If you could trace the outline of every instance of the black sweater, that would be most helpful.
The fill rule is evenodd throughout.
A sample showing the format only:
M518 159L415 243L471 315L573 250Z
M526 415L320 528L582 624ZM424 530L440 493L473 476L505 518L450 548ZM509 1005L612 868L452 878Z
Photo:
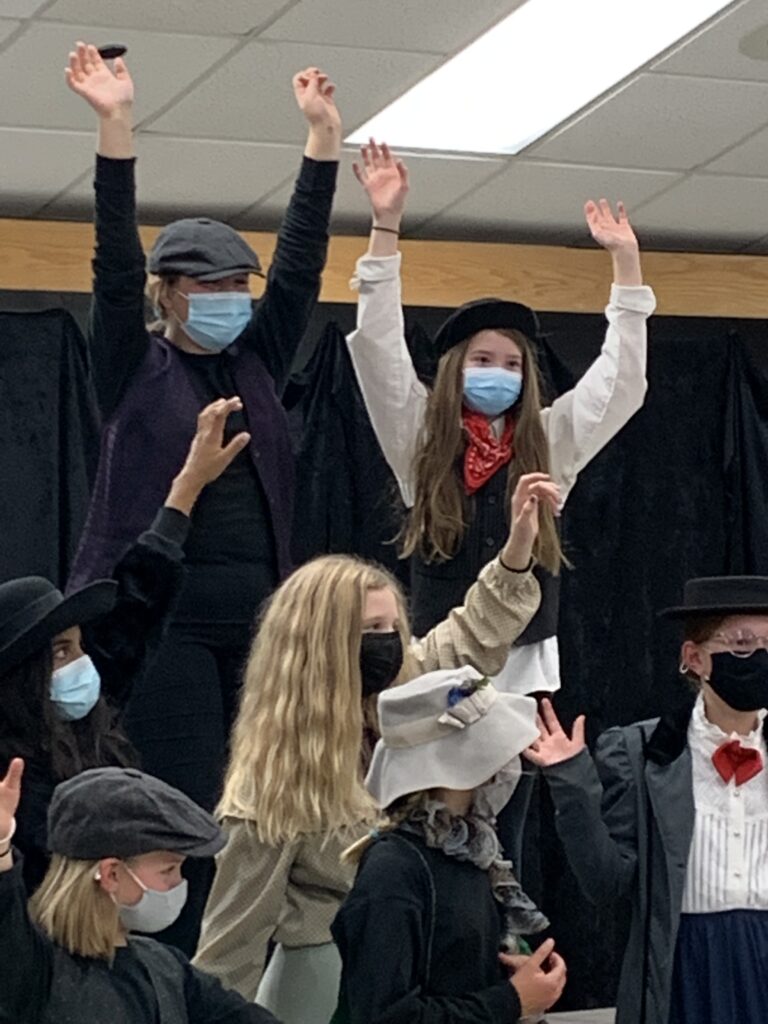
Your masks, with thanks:
M488 872L427 847L419 837L397 830L378 839L364 856L354 887L331 927L343 961L339 1006L334 1020L340 1024L512 1024L520 1018L520 1002L498 959L502 930L501 906L493 897Z

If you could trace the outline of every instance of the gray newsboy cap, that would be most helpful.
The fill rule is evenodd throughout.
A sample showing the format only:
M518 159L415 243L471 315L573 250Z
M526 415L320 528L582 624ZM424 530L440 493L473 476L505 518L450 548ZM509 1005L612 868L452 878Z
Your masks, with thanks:
M159 275L173 275L180 274L206 281L215 281L239 273L253 273L263 276L258 256L242 237L230 226L218 221L205 218L185 218L173 222L165 227L158 236L149 256L148 267L150 272Z
M169 851L192 857L212 857L226 845L226 835L211 815L178 790L155 778L134 769L109 767L88 770L58 785L55 789L48 813L48 843L50 851L73 859L96 860L106 857L129 858L155 851Z

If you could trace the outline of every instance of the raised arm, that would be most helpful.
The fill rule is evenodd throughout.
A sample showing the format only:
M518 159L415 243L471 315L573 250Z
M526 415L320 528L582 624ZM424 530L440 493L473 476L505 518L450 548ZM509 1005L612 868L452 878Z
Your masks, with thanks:
M217 479L250 440L248 433L240 433L224 445L224 430L229 414L242 407L241 399L234 397L213 402L199 414L197 430L184 463L172 484L167 498L151 526L125 554L112 574L119 587L115 606L108 615L83 628L85 648L96 665L110 703L118 710L126 704L133 683L140 673L147 659L160 641L170 618L183 581L183 548L189 529L191 513L198 498L207 485Z
M263 298L257 305L250 324L241 337L241 342L256 350L274 379L279 394L284 390L300 343L305 333L320 290L322 272L327 258L328 234L333 195L335 191L341 140L341 119L334 100L335 87L318 68L310 68L294 76L293 85L297 103L310 126L301 170L279 232Z
M601 353L574 387L541 413L549 444L551 473L561 486L564 502L581 470L619 431L643 405L647 387L646 373L647 319L656 306L652 289L643 285L638 243L623 204L619 203L616 216L606 199L590 201L585 205L585 214L592 237L612 255L613 283L606 315L608 326Z
M350 353L369 416L383 453L397 480L405 505L410 508L414 502L412 464L425 412L427 391L416 375L405 339L401 297L399 233L408 190L408 175L404 162L395 158L384 143L380 146L372 141L361 149L361 162L354 165L355 175L368 196L372 211L372 225L368 251L358 262L352 284L359 290L356 328L347 338Z
M22 877L20 861L15 863L11 845L15 818L21 794L21 784L24 762L16 757L11 763L5 777L0 780L0 929L2 936L0 943L0 1020L12 1021L16 1024L35 1024L44 1019L51 985L53 962L52 944L32 925L27 910L27 896Z
M565 733L549 701L544 700L539 724L541 737L526 753L526 757L542 769L555 805L555 823L570 865L586 897L597 905L609 906L630 894L637 876L638 839L637 830L637 787L622 729L611 729L599 739L597 751L597 768L585 744L583 716L576 720L571 738Z
M534 473L521 476L513 496L510 535L498 558L485 567L466 595L464 605L451 611L446 619L431 630L424 639L411 645L410 654L421 673L469 664L484 674L495 675L503 668L513 642L521 635L538 608L540 601L539 585L531 570L533 546L538 532L538 506L543 501L556 510L560 501L558 489L545 474Z
M136 222L133 134L133 110L134 86L124 61L117 57L111 69L101 58L96 47L79 42L70 56L66 76L69 87L95 110L98 117L98 138L95 183L95 216L96 248L93 263L94 280L89 333L91 367L97 396L103 417L108 418L115 409L133 373L145 355L149 340L144 317L145 260Z

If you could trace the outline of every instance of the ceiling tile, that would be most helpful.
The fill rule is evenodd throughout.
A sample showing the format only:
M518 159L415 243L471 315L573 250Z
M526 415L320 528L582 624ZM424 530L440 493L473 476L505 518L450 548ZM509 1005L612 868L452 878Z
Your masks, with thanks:
M58 0L40 16L57 21L118 28L131 28L172 33L185 33L205 35L243 35L268 22L282 8L286 7L286 0L197 0L193 4L186 0L133 0L121 3L108 3L103 0Z
M670 73L727 79L768 81L768 61L753 60L738 51L741 38L768 22L768 10L764 0L752 0L745 4L728 13L720 20L681 46L674 52L654 65L654 70Z
M24 34L0 55L0 95L13 96L15 101L0 106L0 123L11 126L26 126L60 129L94 129L96 121L94 112L66 87L63 72L68 54L77 38L104 42L104 32L90 27L33 23ZM134 52L130 64L137 86L137 120L157 110L224 54L232 44L228 40L190 36L168 36L147 32L122 31L121 40ZM28 73L34 67L34 76ZM19 90L21 80L25 87Z
M309 66L320 66L331 75L337 86L338 102L345 120L345 130L352 130L433 68L439 59L433 56L302 44L252 42L242 49L197 88L191 91L153 125L154 129L165 134L300 144L306 133L304 121L296 107L290 80L296 71Z
M163 223L179 216L206 215L225 220L275 189L298 172L302 155L301 147L279 147L251 144L167 138L141 134L137 140L137 186L139 219L145 223ZM89 217L92 206L92 186L90 177L72 188L45 212L52 217L81 217L85 212Z
M684 180L662 196L652 200L638 212L637 220L644 242L651 245L671 240L677 241L677 248L688 243L697 250L714 249L723 250L745 246L765 234L766 221L761 213L768 208L768 179L703 175L695 175Z
M524 0L487 0L482 4L469 4L464 0L391 0L356 0L352 3L341 4L336 0L306 0L293 8L266 31L265 38L333 45L373 45L378 49L396 49L415 52L453 53L468 44L505 16L521 6Z
M460 231L462 237L490 238L500 241L555 240L562 242L588 236L583 213L584 202L590 197L624 201L631 216L638 205L680 179L677 174L588 166L560 165L518 160L506 171L490 181L422 227L418 233L419 237L448 237Z
M558 161L685 171L708 161L768 121L768 85L653 74L640 75L621 91L549 139L531 149L529 153Z
M475 160L432 158L421 156L407 155L405 159L408 167L410 188L404 230L410 235L416 225L430 217L470 189L480 184L505 164L502 160L490 159ZM367 233L370 223L370 208L366 195L354 176L351 165L356 155L350 151L343 154L333 212L332 229L338 233ZM244 228L273 221L281 215L290 197L291 186L287 185L250 210L242 212L236 219L239 226Z
M43 6L44 0L0 0L0 17L7 18L20 18L25 19L30 17L34 14L36 10Z
M768 177L768 129L764 129L731 150L718 159L706 165L704 169L708 172L756 177Z
M31 215L91 165L93 160L93 138L90 134L6 129L0 129L0 186L3 196L3 216L26 217Z
M11 35L21 24L21 22L12 20L0 19L0 44Z

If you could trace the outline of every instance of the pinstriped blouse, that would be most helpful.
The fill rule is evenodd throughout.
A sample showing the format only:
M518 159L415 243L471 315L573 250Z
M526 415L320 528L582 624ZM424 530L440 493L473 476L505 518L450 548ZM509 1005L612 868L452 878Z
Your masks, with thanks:
M729 736L705 717L703 698L698 696L687 733L692 759L695 817L694 832L689 855L682 909L682 913L707 913L739 909L768 910L768 754L762 728L766 711L759 712L758 728L747 737ZM763 759L764 769L747 782L737 787L733 778L726 784L714 767L711 757L721 744L733 738L739 739L743 746L759 749Z

